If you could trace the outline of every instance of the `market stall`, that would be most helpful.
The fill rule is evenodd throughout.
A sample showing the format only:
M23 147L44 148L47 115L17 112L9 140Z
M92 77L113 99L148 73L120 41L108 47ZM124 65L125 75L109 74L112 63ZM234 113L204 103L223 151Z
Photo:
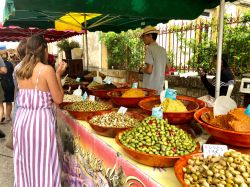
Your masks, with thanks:
M166 99L167 103L160 102L160 98L155 96L155 93L142 89L133 90L126 88L127 89L112 90L104 89L105 100L100 103L95 103L95 97L97 92L87 88L92 95L88 97L82 92L76 93L80 98L79 103L73 100L65 102L62 106L64 110L57 108L57 118L60 141L60 149L62 168L64 172L64 183L70 186L81 186L85 185L94 186L161 186L181 186L176 177L181 181L183 186L188 185L188 182L198 181L198 176L194 174L196 170L191 166L186 169L187 174L193 173L194 176L185 175L183 169L187 164L186 155L195 154L200 151L200 145L208 139L195 131L200 127L192 124L193 116L209 134L213 135L217 141L210 141L210 143L227 144L232 144L237 147L239 151L249 154L249 131L237 133L234 129L228 129L224 131L222 127L214 127L210 120L214 117L210 110L205 107L204 103L193 97L178 96L175 98L183 104L186 110L180 111L168 111L168 104L173 108L183 108L183 106L179 107L173 107L178 104ZM102 115L106 112L116 108L115 112L117 115L117 105L122 106L133 107L137 113L145 115L143 120L137 123L141 124L133 127L126 127L126 131L120 130L114 133L106 134L102 130L106 128L91 124L92 118L96 115ZM240 184L244 183L249 184L249 156L242 156L237 152L233 157L240 157L239 163L244 162L245 166L238 169L234 158L230 157L227 161L231 163L235 166L233 170L236 176L237 180L230 182L230 185L235 183ZM213 7L220 1L214 1L211 5L210 1L198 1L200 5L197 11L191 11L193 7L181 9L184 13L191 12L195 12L195 15L206 7ZM147 118L147 115L151 116L153 108L162 105L163 111L160 117L168 120ZM139 7L133 7L130 13L135 16L140 27L145 26L145 20L138 19L143 15L136 16L142 12L151 15L146 11L133 11ZM96 8L96 12L102 14L111 12L116 19L117 10L123 12L119 9L112 9L100 10ZM208 181L214 176L216 178L215 172L208 172L210 166L206 166L205 170L207 175ZM186 163L182 161L175 170L175 175L173 165L186 158ZM92 3L97 1L92 1L85 11L93 11ZM204 178L200 183L207 186L207 182ZM38 12L35 14L49 14L49 12ZM226 182L224 174L220 181ZM128 6L119 6L124 8L128 11ZM15 23L26 24L20 20ZM197 6L198 3L194 3L189 6ZM71 7L71 11L77 10L77 8ZM225 167L230 164L225 164L225 160L222 161ZM169 0L165 5L172 5ZM199 169L200 174L205 169ZM22 10L21 4L18 4L20 9ZM165 14L160 18L165 19ZM125 26L129 27L130 21ZM112 104L107 98L111 98ZM218 183L219 178L213 184ZM158 4L163 7L162 2ZM144 6L139 6L140 10ZM156 8L159 13L163 13ZM35 19L33 23L38 23ZM185 131L180 130L180 128L185 129ZM190 161L192 164L197 162ZM109 130L114 127L108 127ZM53 18L58 18L58 15Z
M139 88L113 89L106 92L111 99L105 98L102 100L88 101L80 101L84 98L80 97L78 102L73 99L61 106L57 113L59 133L62 138L62 150L63 158L70 162L77 164L78 169L74 169L82 174L76 177L70 165L65 165L63 171L67 173L66 181L71 184L81 181L103 184L107 183L110 186L115 185L109 181L114 179L109 177L111 169L117 181L120 185L127 185L129 179L138 186L186 186L176 180L184 181L184 174L180 175L182 168L186 166L187 162L183 159L192 157L185 157L190 154L184 151L182 156L177 155L179 149L177 142L175 144L177 152L172 152L172 147L169 152L161 152L166 149L161 144L160 153L153 148L145 152L144 148L136 145L133 150L133 142L137 144L145 141L145 145L149 145L153 147L154 143L150 136L154 137L154 130L152 126L158 123L157 120L152 122L148 118L152 113L152 108L160 103L160 98L155 96L153 91L149 96L150 91ZM163 114L163 118L167 119L171 125L169 137L173 136L172 132L176 138L178 133L175 127L182 129L193 137L193 140L201 145L204 143L219 145L225 145L229 148L240 152L239 154L250 154L248 122L249 118L242 112L243 123L247 123L244 130L243 126L240 130L246 132L237 132L237 130L223 130L223 128L228 128L224 121L219 127L211 122L215 119L210 108L206 108L205 102L192 97L181 96L177 96L176 99L184 104L187 109L187 112L168 112L169 108L163 105L166 110ZM142 125L138 125L128 131L129 127L117 127L119 122L112 123L116 118L118 112L119 106L125 106L130 107L126 113L133 113L134 118L138 119L142 118ZM105 126L107 119L99 121L98 126L98 119L108 114L111 116L111 121ZM188 139L181 140L181 144L187 144L189 148L193 145ZM173 102L165 98L166 105L171 105L171 109L175 108ZM193 155L200 151L201 146L197 146L195 150L189 151ZM164 133L160 131L158 133L163 134L168 133L168 126L164 126ZM140 91L147 92L147 95L139 97ZM96 104L92 102L102 102L103 106ZM67 135L62 135L66 126ZM129 131L124 139L120 137ZM98 178L93 172L99 172ZM171 144L167 139L163 140L161 136L161 140L166 141ZM156 129L163 129L159 125ZM92 164L90 163L99 163L100 165ZM115 111L115 115L110 114ZM193 120L193 116L195 119L198 123ZM89 99L93 97L90 94ZM234 119L235 122L240 119ZM165 122L161 121L161 125ZM146 134L143 133L146 129ZM201 127L204 129L202 132ZM91 107L92 103L94 107Z
M138 163L129 158L120 147L116 144L114 139L98 135L92 130L87 122L74 120L71 116L59 109L58 110L58 128L65 128L65 126L70 126L70 127L74 141L75 154L71 155L64 151L63 171L67 173L66 183L72 186L82 186L86 184L93 186L97 184L100 186L121 186L125 181L126 186L132 182L138 186L166 186L179 187L180 185L175 176L173 168L159 168L146 166Z
M177 187L181 186L175 176L173 167L164 168L147 166L139 163L130 157L116 142L114 138L102 136L97 134L96 131L91 128L90 124L85 121L73 119L67 112L58 108L57 113L57 122L60 135L63 138L62 143L62 150L64 150L63 157L63 171L68 174L65 180L67 184L71 184L71 186L81 186L84 184L99 184L110 186L120 186L126 184L134 183L137 186L168 186ZM207 137L204 135L198 134L196 139L203 143ZM70 152L74 154L67 154ZM121 185L114 185L119 184Z

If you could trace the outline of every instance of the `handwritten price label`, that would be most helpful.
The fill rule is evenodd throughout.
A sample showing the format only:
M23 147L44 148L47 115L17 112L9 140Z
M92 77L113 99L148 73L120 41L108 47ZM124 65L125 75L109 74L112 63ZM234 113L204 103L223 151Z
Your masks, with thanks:
M84 92L83 96L82 97L83 101L87 99L87 96L88 98L87 92Z
M132 88L138 88L138 82L134 82L133 84L132 82Z
M111 84L112 82L112 78L107 76L106 76L104 80L103 81L107 84Z
M76 79L76 82L80 82L80 78L78 76Z
M229 148L225 145L219 145L207 144L203 144L203 150L204 156L205 158L210 155L213 156L223 156L223 155L228 149Z
M89 95L89 100L91 101L95 101L95 96L93 95Z
M126 113L127 109L126 107L121 106L118 111L118 113L122 113L124 115Z

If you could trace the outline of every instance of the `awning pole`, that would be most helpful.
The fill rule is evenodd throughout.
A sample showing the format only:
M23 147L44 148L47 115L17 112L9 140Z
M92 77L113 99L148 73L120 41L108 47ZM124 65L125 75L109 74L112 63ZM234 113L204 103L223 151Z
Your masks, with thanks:
M222 52L223 36L224 18L225 0L220 0L219 23L218 37L217 54L217 59L216 76L216 85L215 94L215 98L218 98L220 94L220 88L221 70L221 66Z
M85 51L84 49L85 55L85 64L87 65L87 69L88 71L89 64L88 49L88 44L87 29L87 25L86 14L84 14L84 24L85 34L84 33L85 41L84 39L85 48L84 46Z

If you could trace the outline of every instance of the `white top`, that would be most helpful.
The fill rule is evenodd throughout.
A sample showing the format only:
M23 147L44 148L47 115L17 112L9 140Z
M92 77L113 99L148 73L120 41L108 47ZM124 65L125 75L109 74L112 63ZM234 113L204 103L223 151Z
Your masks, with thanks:
M154 42L149 45L146 51L145 62L146 64L150 64L153 65L153 70L151 74L148 74L144 73L143 76L143 85L142 83L143 88L147 88L156 90L158 95L159 95L163 88L165 77L165 71L166 65L168 62L166 51L163 47L159 46L158 44Z

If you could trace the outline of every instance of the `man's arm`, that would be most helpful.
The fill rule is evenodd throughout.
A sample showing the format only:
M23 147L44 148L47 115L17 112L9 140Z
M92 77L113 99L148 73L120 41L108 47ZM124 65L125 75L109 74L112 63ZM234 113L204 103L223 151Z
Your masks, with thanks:
M151 64L146 64L145 69L144 67L143 73L151 74L153 70L153 65Z

